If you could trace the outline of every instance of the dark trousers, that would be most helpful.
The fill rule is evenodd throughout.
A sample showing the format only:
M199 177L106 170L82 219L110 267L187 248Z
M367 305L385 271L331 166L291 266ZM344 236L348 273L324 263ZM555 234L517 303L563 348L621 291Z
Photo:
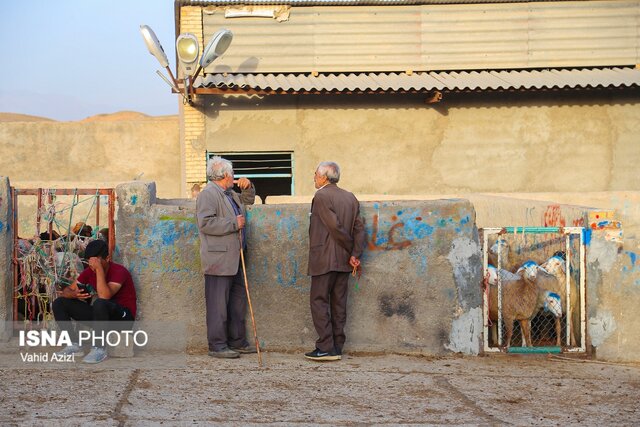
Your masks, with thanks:
M327 353L334 350L341 352L346 339L344 329L347 318L346 307L347 309L348 281L350 272L330 272L323 275L312 276L311 280L310 303L311 312L314 326L319 337L316 343L316 348Z
M247 346L245 323L245 317L247 302L242 272L240 268L236 276L221 276L205 275L205 289L206 315L208 346L210 351L219 351L229 346L238 348Z
M81 323L86 322L96 322L91 324L97 332L116 329L120 330L129 329L133 324L134 319L129 309L123 307L111 300L98 298L91 305L87 302L73 298L58 297L52 304L52 308L56 322L60 322L61 329L66 330L69 334L73 342L78 342L78 333L76 328L71 328L71 319ZM108 327L107 322L112 321L124 322L118 324L118 328Z

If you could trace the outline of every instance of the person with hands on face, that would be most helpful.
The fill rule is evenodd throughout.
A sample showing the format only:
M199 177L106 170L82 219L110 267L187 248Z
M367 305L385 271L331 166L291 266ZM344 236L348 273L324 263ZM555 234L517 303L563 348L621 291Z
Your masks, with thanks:
M78 322L94 322L94 335L100 336L112 329L124 329L132 324L135 318L137 305L136 300L136 290L130 273L125 267L110 260L107 244L102 240L95 240L88 244L85 251L85 257L88 262L88 266L73 283L59 292L59 296L53 303L53 311L56 322L69 333L73 343L57 353L58 356L74 354L79 357L85 353L78 343L78 334L76 329L70 326L70 321L74 320ZM99 363L106 359L107 355L105 345L93 347L90 353L84 357L83 362L88 363Z
M234 182L234 173L231 162L216 155L209 160L207 171L208 185L197 195L196 206L196 216L200 239L200 257L205 280L205 292L207 339L210 356L218 358L238 358L240 353L256 353L256 348L250 345L246 339L245 316L247 299L243 283L243 273L240 267L240 248L246 249L246 237L243 231L246 225L245 206L255 202L255 188L249 179L243 177ZM240 195L232 189L235 183L241 189Z

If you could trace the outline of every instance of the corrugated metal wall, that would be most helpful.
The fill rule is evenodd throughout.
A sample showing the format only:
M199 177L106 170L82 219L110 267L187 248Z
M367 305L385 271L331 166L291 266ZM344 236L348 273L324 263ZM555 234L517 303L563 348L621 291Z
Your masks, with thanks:
M332 72L409 71L602 66L639 64L640 38L640 1L613 1L399 6L291 7L288 21L280 22L272 18L224 18L225 7L206 7L202 18L206 41L221 27L234 31L234 40L228 52L208 68L206 72L302 72Z

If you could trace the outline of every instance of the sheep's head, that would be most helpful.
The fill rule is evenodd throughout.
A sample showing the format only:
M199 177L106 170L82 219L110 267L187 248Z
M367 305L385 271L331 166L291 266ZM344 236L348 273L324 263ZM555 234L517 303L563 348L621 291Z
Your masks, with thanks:
M564 274L566 269L565 261L559 256L554 255L540 266L552 274L556 275L560 274Z
M506 240L501 238L501 239L496 240L496 242L490 247L489 252L497 259L499 253L501 260L507 261L509 254L509 245Z
M496 266L495 268L493 265L488 265L487 270L486 276L488 284L493 286L497 285L498 278Z
M561 298L559 294L549 291L545 291L544 305L544 309L552 313L556 317L558 318L562 316L562 309Z
M534 261L528 259L517 271L517 273L522 275L526 279L530 281L535 281L538 273L539 265Z

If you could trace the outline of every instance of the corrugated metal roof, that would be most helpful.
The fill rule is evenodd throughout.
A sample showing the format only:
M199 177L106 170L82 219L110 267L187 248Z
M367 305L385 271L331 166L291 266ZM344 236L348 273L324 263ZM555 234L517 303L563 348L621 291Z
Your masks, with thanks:
M313 93L332 92L370 92L441 91L530 90L537 90L559 88L636 87L640 86L640 68L604 68L602 69L576 69L524 70L424 72L410 74L400 73L371 73L321 74L316 76L305 74L209 74L205 78L199 77L195 82L194 88L216 88L220 90L271 92L309 92Z
M232 5L279 5L302 6L365 6L376 5L380 6L387 5L417 5L440 4L507 3L525 3L550 1L554 2L563 1L576 1L574 0L176 0L176 4L180 6L204 6L213 5L217 6ZM593 1L591 0L576 0L579 1Z
M262 73L335 73L392 72L442 70L471 70L622 67L640 63L640 0L620 0L616 1L589 1L447 5L344 7L304 7L281 11L286 6L262 6L244 7L220 6L205 8L202 17L204 40L208 40L221 28L230 29L234 35L233 43L226 53L207 68L207 72ZM251 15L256 10L272 9L277 18L259 18ZM227 17L232 10L234 18Z

